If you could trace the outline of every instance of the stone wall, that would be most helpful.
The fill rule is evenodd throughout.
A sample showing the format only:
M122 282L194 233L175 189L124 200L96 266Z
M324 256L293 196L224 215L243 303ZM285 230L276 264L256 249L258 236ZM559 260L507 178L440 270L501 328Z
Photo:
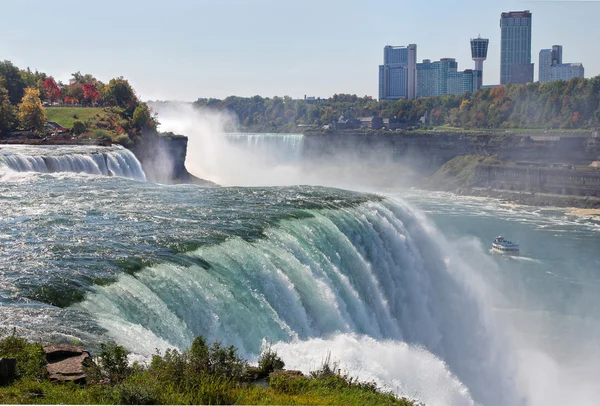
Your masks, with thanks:
M535 167L506 166L502 165L478 165L475 169L475 186L516 191L538 192L582 196L600 196L600 170L590 169Z

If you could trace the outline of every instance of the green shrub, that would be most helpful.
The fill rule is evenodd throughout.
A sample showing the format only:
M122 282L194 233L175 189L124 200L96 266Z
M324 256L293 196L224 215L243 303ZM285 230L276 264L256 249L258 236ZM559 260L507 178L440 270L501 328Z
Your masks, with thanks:
M82 133L86 132L87 129L85 124L83 122L79 121L75 121L73 124L72 130L73 134L78 135L82 134Z
M10 336L0 339L0 357L12 358L16 358L16 372L17 378L44 379L47 375L45 354L41 345L37 343L29 343L26 339L16 336L16 327Z
M128 134L120 134L115 140L117 143L125 147L129 147L132 146L133 142L129 137Z
M115 404L131 405L145 405L160 404L160 393L155 386L144 383L138 383L132 381L121 383L115 386L113 391L114 401Z
M103 141L112 141L112 138L109 132L105 130L100 129L96 129L91 132L92 137Z
M310 379L304 376L295 375L291 375L280 373L275 372L270 375L269 379L269 383L270 387L277 392L292 395L296 395L307 391L310 386Z
M272 350L270 344L261 354L258 361L258 367L260 372L263 376L267 376L271 373L277 370L282 370L285 366L285 364L275 351Z
M100 344L100 345L101 352L95 357L96 365L90 369L90 376L93 380L97 381L107 377L111 382L121 382L126 376L132 372L132 368L128 366L127 351L122 346L111 344Z
M237 352L237 349L232 345L223 348L219 341L215 341L209 349L208 368L208 373L211 375L237 381L241 381L248 364Z

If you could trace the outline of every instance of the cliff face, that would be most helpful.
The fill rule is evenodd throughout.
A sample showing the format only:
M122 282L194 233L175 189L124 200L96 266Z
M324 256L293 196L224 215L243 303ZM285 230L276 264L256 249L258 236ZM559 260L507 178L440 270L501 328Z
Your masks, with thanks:
M393 161L407 166L420 174L415 185L447 190L455 190L472 188L497 189L510 191L590 197L600 196L600 169L587 167L594 161L600 160L600 140L595 133L548 134L544 133L519 134L501 133L490 134L480 133L409 133L400 134L380 133L315 133L307 134L304 141L305 154L308 158L317 160L354 159L367 161L376 166L383 162Z
M188 138L184 136L170 134L159 134L154 132L145 134L142 138L132 149L132 150L142 165L148 181L165 184L169 184L190 183L202 186L214 187L218 186L212 182L195 177L188 172L185 166L185 162L187 151Z
M587 169L540 167L529 167L494 165L478 165L475 169L475 181L473 187L488 187L507 190L548 193L581 196L600 196L600 170L592 169Z
M364 159L375 158L376 161L382 158L386 158L409 165L425 174L432 174L445 163L458 156L475 155L486 157L495 156L504 161L522 161L544 163L556 163L576 165L588 165L600 157L600 139L589 134L573 135L550 135L543 133L520 134L498 133L493 134L477 133L454 133L450 132L393 134L389 133L362 134L354 133L315 133L307 134L304 141L305 156L315 159L330 159L337 155L349 155Z

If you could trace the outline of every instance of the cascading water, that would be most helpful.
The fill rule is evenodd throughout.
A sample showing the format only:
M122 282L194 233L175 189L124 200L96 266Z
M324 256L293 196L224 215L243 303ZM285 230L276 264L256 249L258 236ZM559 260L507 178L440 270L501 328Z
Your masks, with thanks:
M454 263L441 238L406 206L386 201L372 201L353 207L338 207L300 212L302 218L280 220L278 225L265 229L263 238L250 242L238 237L186 253L182 263L160 263L144 269L135 276L121 275L117 283L98 288L83 301L72 308L91 313L113 339L147 356L157 348L187 348L194 336L200 335L234 344L247 354L257 354L263 337L277 343L335 337L341 334L357 334L379 340L390 340L390 352L411 353L406 357L418 357L418 349L406 345L421 346L445 361L456 376L471 389L475 399L487 405L517 404L510 378L511 366L499 343L501 335L486 324L477 296L465 285L466 269L459 263ZM448 396L468 399L465 388L448 377ZM449 374L440 361L435 360L439 373Z
M112 147L59 146L38 146L34 147L18 145L0 146L0 166L15 172L30 172L47 173L66 172L125 177L138 180L146 180L144 172L140 164L133 154L125 148L116 146Z
M424 401L428 406L465 405L593 405L600 395L596 379L600 358L594 338L600 334L597 234L594 224L564 223L564 213L540 214L538 209L509 210L508 220L499 216L498 201L469 206L442 196L427 211L447 234L468 235L468 241L445 238L425 217L402 202L408 191L399 194L399 200L321 187L232 187L204 189L188 185L161 185L132 181L126 177L141 178L134 158L121 148L62 147L1 147L0 158L0 331L16 326L24 336L47 341L70 342L75 338L93 350L98 343L112 340L143 356L168 347L187 348L196 334L236 345L253 360L265 339L271 342L289 367L307 372L317 367L329 351L342 368L363 379L373 379L388 390ZM302 146L302 135L228 135L218 131L220 120L212 122L183 121L167 129L190 136L187 165L194 173L221 183L241 185L338 184L343 174L351 181L361 169L359 162L331 162L331 168L313 168L296 155ZM482 243L499 229L510 229L533 257L511 262L490 258ZM78 172L119 176L78 176ZM418 205L427 207L428 191ZM19 171L44 172L31 175Z
M263 133L259 134L247 133L229 133L224 136L230 144L238 146L245 150L262 157L267 161L264 163L275 167L279 165L295 165L300 164L302 158L303 134L277 134Z

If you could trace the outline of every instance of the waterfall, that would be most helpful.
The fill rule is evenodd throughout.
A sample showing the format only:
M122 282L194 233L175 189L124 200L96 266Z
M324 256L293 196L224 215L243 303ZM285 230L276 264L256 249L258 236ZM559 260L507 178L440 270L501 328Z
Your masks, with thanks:
M502 340L502 333L487 321L482 300L472 289L472 270L454 258L443 238L426 220L402 204L390 201L372 201L355 207L307 210L306 218L286 219L267 229L262 239L250 242L238 237L184 254L186 261L161 263L145 268L134 276L122 274L114 284L98 287L72 308L89 312L114 340L143 355L149 355L157 348L187 348L196 334L236 345L246 354L257 354L264 338L279 345L286 353L295 354L301 348L317 350L336 346L336 340L368 343L374 338L378 343L377 363L396 353L399 371L422 359L434 366L435 376L446 376L449 391L462 399L461 385L451 380L454 375L471 391L474 400L489 406L515 404L509 351ZM292 359L294 365L307 366L301 361L317 355L312 353ZM359 358L374 350L353 344ZM410 371L396 372L391 372L399 382ZM317 339L328 341L313 347L307 344ZM444 404L470 404L452 401Z
M141 165L132 152L122 147L47 146L37 147L14 145L0 147L0 168L4 167L15 172L28 172L51 173L61 172L82 173L98 175L125 177L138 180L147 180Z

